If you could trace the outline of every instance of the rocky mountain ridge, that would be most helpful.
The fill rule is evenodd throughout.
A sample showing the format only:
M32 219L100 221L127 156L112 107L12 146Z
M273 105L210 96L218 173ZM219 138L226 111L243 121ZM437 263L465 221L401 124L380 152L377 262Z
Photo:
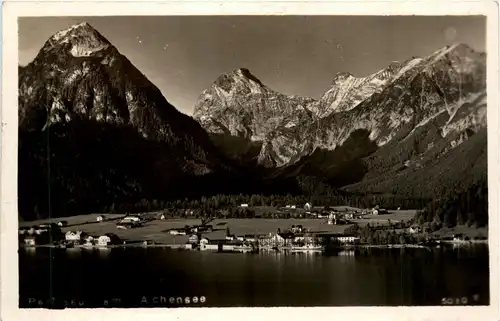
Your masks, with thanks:
M332 150L341 145L355 129L367 129L370 133L370 139L376 141L378 146L384 145L397 135L400 128L409 126L413 129L445 111L449 116L449 120L443 130L446 135L458 120L452 116L463 105L485 92L485 55L474 51L463 43L443 48L424 58L414 58L402 63L393 63L383 70L364 78L356 78L347 73L337 74L331 87L318 102L312 99L281 95L258 82L257 86L252 88L246 84L257 82L245 80L244 76L234 72L219 77L213 85L202 93L195 107L194 116L208 132L243 137L251 142L259 142L262 146L258 159L261 164L275 166L286 166L313 152L317 148ZM459 128L484 125L485 108L481 108L461 119ZM221 78L237 79L223 87L219 86Z
M443 156L453 150L486 127L486 54L476 52L465 44L457 44L442 48L424 58L413 58L401 63L392 63L385 69L365 78L356 78L347 73L337 74L331 87L318 102L306 97L298 102L296 97L290 99L263 86L258 86L279 99L265 99L267 96L245 89L245 81L238 81L224 90L232 95L212 95L220 90L217 81L201 95L196 107L194 116L208 132L213 133L216 127L218 135L238 136L240 143L254 146L254 155L248 155L261 165L279 169L279 173L312 173L321 177L329 177L340 186L357 182L371 176L383 175L384 171L376 171L368 165L372 153L384 155L382 162L387 170L392 167L420 163L415 159L430 154ZM420 146L403 157L398 148L407 149L406 143L427 139L427 147ZM338 176L353 164L359 165L350 181ZM234 144L224 144L219 141L218 146L225 150L233 148ZM245 126L246 131L234 131L240 126ZM430 130L432 138L425 133Z

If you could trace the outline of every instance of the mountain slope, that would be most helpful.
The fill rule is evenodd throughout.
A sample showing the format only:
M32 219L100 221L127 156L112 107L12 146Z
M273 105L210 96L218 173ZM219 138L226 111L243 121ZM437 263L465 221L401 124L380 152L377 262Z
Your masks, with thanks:
M56 34L47 41L33 62L19 71L19 125L24 130L42 130L56 123L70 122L75 119L96 121L103 124L126 125L134 127L144 138L164 142L176 147L180 158L188 158L186 163L178 162L187 170L202 173L210 173L219 161L216 156L216 150L212 147L204 130L189 117L181 113L168 103L157 88L143 75L101 35L88 24L84 23Z

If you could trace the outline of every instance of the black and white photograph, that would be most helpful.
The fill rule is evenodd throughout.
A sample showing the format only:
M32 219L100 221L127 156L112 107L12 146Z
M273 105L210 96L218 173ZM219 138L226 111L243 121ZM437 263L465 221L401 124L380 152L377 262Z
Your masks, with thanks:
M169 15L18 17L17 131L18 307L24 309L307 307L490 306L490 281L488 141L487 66L487 52L487 17L482 15L442 16L346 15Z

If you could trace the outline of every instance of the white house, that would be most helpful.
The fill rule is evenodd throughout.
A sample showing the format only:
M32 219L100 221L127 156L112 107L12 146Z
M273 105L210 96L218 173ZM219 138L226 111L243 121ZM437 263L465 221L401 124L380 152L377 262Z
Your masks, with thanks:
M109 236L105 235L101 236L99 236L97 240L97 245L100 246L106 246L111 242L111 238Z
M33 237L26 237L24 240L26 246L35 246L35 238Z
M103 217L104 216L100 215L96 217L96 221L98 222L102 222L103 221Z
M81 233L83 232L79 231L73 232L74 231L69 231L65 233L65 240L69 242L81 241Z
M238 236L235 238L239 241L244 241L245 240L244 236Z
M246 207L244 208L248 207L248 204L241 204L240 207Z
M290 208L292 209L296 209L296 205L291 205Z

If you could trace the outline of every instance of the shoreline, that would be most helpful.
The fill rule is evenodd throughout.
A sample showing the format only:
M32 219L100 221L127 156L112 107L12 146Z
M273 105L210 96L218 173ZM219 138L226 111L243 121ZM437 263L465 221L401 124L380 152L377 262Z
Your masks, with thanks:
M304 248L305 249L297 248L284 247L276 249L264 247L258 247L256 251L263 251L267 252L272 251L281 252L285 251L290 252L327 252L330 250L354 250L362 248L399 249L404 248L425 248L429 249L434 248L438 248L442 245L450 246L459 245L463 246L480 244L489 245L488 240L456 241L449 241L445 240L433 245L411 244L359 244L334 246L327 249L323 248L316 248L312 249ZM189 243L185 244L145 244L138 242L139 243L120 244L103 246L97 245L90 246L80 245L69 247L51 244L45 244L32 246L32 245L19 244L19 249L54 248L71 250L72 249L77 249L92 250L97 249L99 250L119 248L165 248L177 250L199 251L206 252L218 252L215 250L202 250L197 247ZM239 249L234 250L227 250L223 252L243 252Z

